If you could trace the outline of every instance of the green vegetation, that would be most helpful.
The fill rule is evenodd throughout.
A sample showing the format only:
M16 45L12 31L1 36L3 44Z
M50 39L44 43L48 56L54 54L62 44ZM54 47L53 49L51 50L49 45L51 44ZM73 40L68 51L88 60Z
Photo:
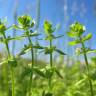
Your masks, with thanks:
M84 63L78 60L73 64L70 65L63 62L64 58L65 56L66 58L67 53L62 51L55 46L57 45L54 45L54 40L56 40L60 38L63 38L63 35L56 36L55 33L58 27L54 27L50 22L46 20L44 23L43 27L44 31L44 36L45 36L42 40L46 42L50 45L46 46L42 45L39 43L39 38L37 43L34 42L34 37L40 36L43 35L43 32L42 34L38 33L34 30L35 22L30 16L26 15L23 16L18 17L18 23L17 25L13 24L12 26L8 27L2 22L4 21L0 21L0 43L4 44L7 51L7 52L6 56L3 56L1 52L0 59L1 60L0 67L0 96L96 96L96 72L95 68L96 66L95 61L96 63L96 58L94 57L90 58L91 62L88 61L89 57L87 57L88 52L89 53L96 52L96 50L94 50L90 48L85 47L85 42L92 38L92 34L90 34L84 35L85 31L85 27L81 24L78 22L75 23L70 26L69 32L66 34L74 40L69 42L69 45L73 46L74 45L81 44L81 48L77 48L75 52L79 55L83 54L85 62ZM28 39L28 44L24 45L24 49L23 47L15 56L11 53L9 45L10 41L14 40L18 40L19 41L23 39ZM43 61L45 60L37 60L37 57L35 59L35 50L38 50L39 55L42 52L50 57L49 60L49 64L45 64L48 63ZM6 31L9 30L8 32L12 29L14 29L22 32L22 35L13 37L9 36L6 35ZM24 55L29 52L31 53L31 59L26 59L22 58L22 55ZM57 63L54 59L54 53L58 53L59 55L58 57L59 59ZM36 59L37 61L35 62Z
M78 53L85 55L84 56L85 62L87 71L87 75L90 87L91 96L94 96L93 89L92 80L91 82L90 74L89 65L87 56L87 52L91 50L87 50L89 49L85 47L84 42L88 40L92 37L92 34L89 33L87 36L83 36L82 38L82 36L85 31L85 27L81 24L77 22L76 23L71 25L70 28L70 32L68 32L69 37L71 37L75 39L75 40L69 43L71 45L81 44L82 46L80 51L82 51Z

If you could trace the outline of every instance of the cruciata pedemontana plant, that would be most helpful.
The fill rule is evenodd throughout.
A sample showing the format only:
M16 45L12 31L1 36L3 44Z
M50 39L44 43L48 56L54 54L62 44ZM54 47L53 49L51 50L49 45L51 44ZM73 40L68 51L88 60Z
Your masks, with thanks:
M33 19L29 16L27 15L25 15L23 16L18 17L18 25L14 25L14 28L19 29L24 31L23 35L19 37L15 37L16 39L27 38L29 42L29 44L23 46L25 47L18 53L20 54L17 54L17 58L18 57L25 54L29 51L31 51L31 58L32 56L31 61L32 59L31 67L30 65L27 69L26 67L25 73L29 76L28 74L30 74L30 78L28 86L28 90L27 95L29 96L33 96L34 94L33 92L32 94L33 85L32 87L33 83L33 77L34 73L35 73L43 77L45 77L45 74L40 70L41 69L35 66L35 61L34 63L35 59L34 52L35 49L39 49L40 50L45 48L41 46L40 46L38 42L38 44L34 44L34 42L32 42L32 38L30 37L35 37L41 34L36 34L38 33L34 31L34 33L32 29L34 27L35 23Z
M16 67L17 63L17 61L15 57L11 55L10 48L9 50L9 45L8 45L10 40L13 40L11 37L6 35L6 31L12 27L12 26L7 28L5 24L4 23L0 21L0 43L3 43L5 45L7 52L7 58L2 62L1 63L3 64L8 64L9 68L11 69L11 76L12 90L12 96L14 96L15 93L13 92L15 92L14 87L15 87L14 84L14 68ZM7 95L9 94L8 83L9 85L8 80L6 77L6 89ZM8 74L7 75L8 72L7 71L9 71L7 67L6 68L5 70L7 70L5 76L6 75L7 77ZM6 66L7 66L7 65L6 65Z
M73 46L79 44L81 44L82 47L78 49L80 50L77 50L78 54L83 54L84 55L85 65L86 63L87 75L90 88L90 96L94 96L93 85L92 86L92 81L90 73L89 63L88 62L87 53L91 52L91 49L86 47L85 46L85 42L90 39L92 38L92 34L90 33L85 36L83 35L85 31L85 26L84 26L78 22L76 22L70 26L70 29L68 33L67 31L68 36L74 39L73 41L69 42L69 45Z
M33 28L35 23L33 19L29 16L27 15L22 16L18 17L18 26L15 25L14 27L17 29L21 29L25 32L24 33L21 37L23 37L28 38L29 44L24 46L24 47L20 53L19 52L19 56L25 54L29 49L31 52L31 59L32 61L30 71L30 77L28 91L28 96L32 96L31 87L32 89L33 79L33 75L34 61L35 57L34 59L34 47L37 47L35 46L34 46L32 41L31 38L31 37L35 36L39 36L38 35L35 31L34 33L32 29Z
M54 40L63 36L64 35L56 36L55 37L54 33L56 30L56 28L53 28L52 24L48 21L45 21L43 27L44 25L44 30L46 37L45 36L44 40L49 41L49 46L48 47L44 47L44 52L47 56L48 53L50 56L50 64L49 65L51 66L46 66L45 70L44 74L45 72L45 78L48 80L49 92L46 93L45 90L42 95L43 96L53 96L53 93L51 92L52 90L52 81L53 73L56 73L59 77L63 78L59 72L53 64L53 52L55 52L55 51L62 55L65 55L65 53L60 50L56 48L57 47L53 45L53 40Z

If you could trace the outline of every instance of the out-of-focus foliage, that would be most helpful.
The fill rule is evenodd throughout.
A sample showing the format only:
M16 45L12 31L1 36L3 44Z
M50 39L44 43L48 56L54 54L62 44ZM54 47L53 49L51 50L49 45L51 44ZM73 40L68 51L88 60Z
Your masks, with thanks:
M89 88L86 86L89 86L87 82L86 84L87 77L86 76L85 64L83 62L77 61L74 64L70 65L62 63L60 60L57 64L57 62L52 62L56 64L58 69L60 69L60 72L63 77L64 78L58 78L58 77L55 73L54 76L52 78L52 90L54 94L54 96L89 96L90 92L89 93ZM30 70L29 71L28 66L30 67L31 60L29 59L19 58L18 60L18 64L15 70L15 96L26 96L28 85L29 76ZM41 77L35 73L34 76L34 82L33 86L34 86L32 91L34 92L34 96L42 96L42 94L44 90L48 90L48 85L47 80L42 77ZM6 96L5 92L6 86L5 87L6 83L4 80L5 76L4 72L6 72L3 67L5 66L4 64L2 65L0 65L0 96ZM95 62L96 60L94 56L92 59L91 65L90 63L91 77L93 82L94 90L94 94L96 94L96 70L94 69L96 66ZM46 62L38 60L37 64L35 65L40 68L42 68L41 69L46 67ZM11 81L9 81L9 96L11 96L11 89L10 85ZM2 53L0 56L1 59L3 59ZM10 79L10 75L9 75L6 77Z

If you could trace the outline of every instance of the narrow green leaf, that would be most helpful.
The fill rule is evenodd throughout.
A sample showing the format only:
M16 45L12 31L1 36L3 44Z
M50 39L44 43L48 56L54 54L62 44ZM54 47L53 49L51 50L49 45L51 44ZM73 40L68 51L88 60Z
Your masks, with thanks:
M0 66L7 63L8 61L9 60L5 60L1 62L0 61Z
M57 69L55 69L56 74L62 79L63 79L63 77Z
M20 26L13 24L12 28L13 27L15 29L20 29L18 30L23 29L22 26Z
M67 35L72 38L73 38L75 37L74 33L70 31L71 32L67 32Z
M65 35L61 35L54 38L55 39L60 38L64 36Z
M13 26L10 26L5 29L7 30L9 30L13 29Z
M29 76L32 70L31 69L27 67L28 68L25 67L21 75L21 78L25 79L24 78L24 77Z
M35 67L34 69L33 67L33 71L42 77L46 78L45 77L45 75L41 69Z
M84 37L83 37L82 41L86 41L92 38L92 34L90 33L88 34Z
M85 82L86 78L82 79L75 83L75 86L79 86L83 83Z
M39 49L43 49L45 48L39 45L35 45L37 46L33 46L33 48Z
M27 35L23 35L21 36L11 37L7 38L8 41L15 40L20 40L24 38L28 37ZM39 35L41 34L33 33L29 35L29 37L40 36ZM2 40L1 42L3 42Z
M65 53L58 49L55 49L55 51L62 55L67 55Z
M87 53L96 53L96 49L94 50L88 50Z
M76 44L82 43L80 41L76 40L72 41L71 40L68 44L71 46L78 45Z
M22 50L20 51L22 52L18 52L20 53L16 56L20 56L25 54L29 51L31 50L31 46L30 45L26 46L26 44Z

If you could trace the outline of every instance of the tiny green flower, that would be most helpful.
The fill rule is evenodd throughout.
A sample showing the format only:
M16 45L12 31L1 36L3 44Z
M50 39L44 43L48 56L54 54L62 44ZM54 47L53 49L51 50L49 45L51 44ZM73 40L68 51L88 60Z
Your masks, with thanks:
M69 36L74 38L75 37L79 37L84 33L86 29L85 26L84 26L80 23L78 22L76 22L70 26L70 31L68 33Z
M21 26L21 27L25 28L29 28L34 26L35 22L34 21L31 17L32 16L25 15L23 16L18 17L18 22Z

